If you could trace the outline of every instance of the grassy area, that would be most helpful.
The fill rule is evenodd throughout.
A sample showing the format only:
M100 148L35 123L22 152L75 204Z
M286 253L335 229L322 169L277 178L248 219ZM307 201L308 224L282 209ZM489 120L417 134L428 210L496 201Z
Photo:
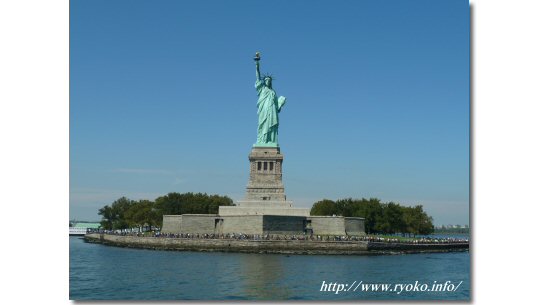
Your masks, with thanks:
M469 234L469 228L448 228L442 229L436 228L434 232L434 234Z

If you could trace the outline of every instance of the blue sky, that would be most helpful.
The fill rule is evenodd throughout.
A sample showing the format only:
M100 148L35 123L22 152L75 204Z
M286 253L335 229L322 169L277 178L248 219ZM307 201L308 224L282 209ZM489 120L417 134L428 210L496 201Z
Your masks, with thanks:
M283 169L287 196L297 207L309 207L316 201L323 199L374 197L407 205L422 204L437 224L469 224L469 6L467 1L178 1L90 1L72 0L70 6L70 219L97 220L97 209L122 196L134 199L154 199L169 192L202 192L227 195L236 200L242 199L248 179L248 154L256 138L256 105L254 52L261 51L261 70L276 76L273 85L277 93L288 98L280 116L279 142L285 158Z

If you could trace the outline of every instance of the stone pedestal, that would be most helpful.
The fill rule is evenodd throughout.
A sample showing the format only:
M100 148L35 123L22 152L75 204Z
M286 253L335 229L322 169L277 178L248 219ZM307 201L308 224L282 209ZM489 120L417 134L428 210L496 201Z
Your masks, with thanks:
M271 215L294 216L309 216L309 209L305 208L293 208L292 201L287 201L282 180L282 165L284 157L280 152L280 147L254 147L249 155L250 167L250 175L246 190L245 200L238 201L236 206L223 206L219 207L219 215Z
M280 147L254 147L249 155L250 167L250 176L246 192L245 201L285 201L286 197L284 191L284 186L282 180L282 165L284 157L280 152Z

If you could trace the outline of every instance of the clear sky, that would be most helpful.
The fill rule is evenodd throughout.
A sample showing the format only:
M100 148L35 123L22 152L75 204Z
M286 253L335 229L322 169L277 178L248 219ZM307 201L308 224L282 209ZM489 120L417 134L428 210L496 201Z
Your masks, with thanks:
M429 1L370 0L364 1L94 1L71 0L70 5L70 218L81 220L98 220L97 209L123 196L133 199L152 199L170 192L199 192L226 195L237 201L243 198L248 178L248 155L256 137L257 127L254 52L261 51L261 71L274 74L273 86L278 95L287 96L287 101L280 115L279 142L284 155L283 176L287 196L297 207L309 207L318 200L327 199L374 197L407 205L422 204L437 224L469 224L469 3L461 0Z

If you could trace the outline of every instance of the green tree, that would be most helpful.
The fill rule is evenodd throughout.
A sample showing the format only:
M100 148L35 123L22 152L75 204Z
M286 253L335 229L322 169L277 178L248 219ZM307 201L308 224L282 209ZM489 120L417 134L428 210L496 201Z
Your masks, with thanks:
M428 215L423 209L423 205L419 205L412 207L406 207L404 211L404 220L406 228L406 233L413 234L415 237L417 234L426 235L432 234L434 231L433 221L432 217Z
M310 215L317 216L329 216L336 215L337 213L337 208L335 202L331 200L325 199L314 203L314 204L311 209Z
M158 225L157 213L154 202L147 200L141 200L133 203L126 212L125 217L129 226L129 227L133 227L156 226Z
M101 224L103 228L108 229L115 229L113 230L121 229L125 229L129 228L129 224L125 216L126 211L133 205L133 201L124 197L122 197L112 203L111 206L106 205L106 206L99 210L98 214L102 216Z
M102 228L106 230L110 230L113 228L113 224L116 219L116 215L114 214L112 209L110 206L106 205L103 208L99 209L98 214L102 216L101 225Z
M381 205L383 210L381 218L376 222L375 226L375 230L384 233L389 234L393 234L397 232L402 232L404 226L403 217L403 212L399 205L392 202Z
M419 215L417 220L418 226L418 234L424 235L428 235L433 233L434 231L433 218L426 213L423 209L422 205L418 205L413 209L415 209L417 214Z
M433 231L433 219L425 213L422 206L408 207L393 202L383 203L377 198L359 199L346 198L335 201L326 199L316 202L312 207L310 214L314 216L327 216L336 215L348 217L361 217L365 218L365 230L367 234L374 234L378 233L385 234L393 234L397 233L408 234L431 234Z
M368 200L364 198L360 200L355 200L353 210L351 216L356 217L361 217L365 218L365 231L367 234L382 233L376 229L376 223L380 222L383 215L383 211L380 200L376 198L371 198Z
M162 221L163 215L202 214L217 214L219 206L227 206L234 205L232 199L226 196L214 195L210 195L199 193L185 193L183 194L174 192L157 198L154 202L147 200L133 201L124 197L114 201L111 205L107 205L100 209L98 214L102 216L101 224L104 229L123 229L146 226L153 226L162 227Z
M342 199L338 200L335 202L336 208L336 212L335 214L340 216L351 217L352 215L353 209L356 204L356 202L351 198L345 198L347 199Z
M155 201L155 212L158 219L158 226L162 226L162 215L197 214L218 214L218 206L230 206L234 205L232 199L226 196L214 195L208 195L204 193L177 193L173 192L164 196L158 197Z

